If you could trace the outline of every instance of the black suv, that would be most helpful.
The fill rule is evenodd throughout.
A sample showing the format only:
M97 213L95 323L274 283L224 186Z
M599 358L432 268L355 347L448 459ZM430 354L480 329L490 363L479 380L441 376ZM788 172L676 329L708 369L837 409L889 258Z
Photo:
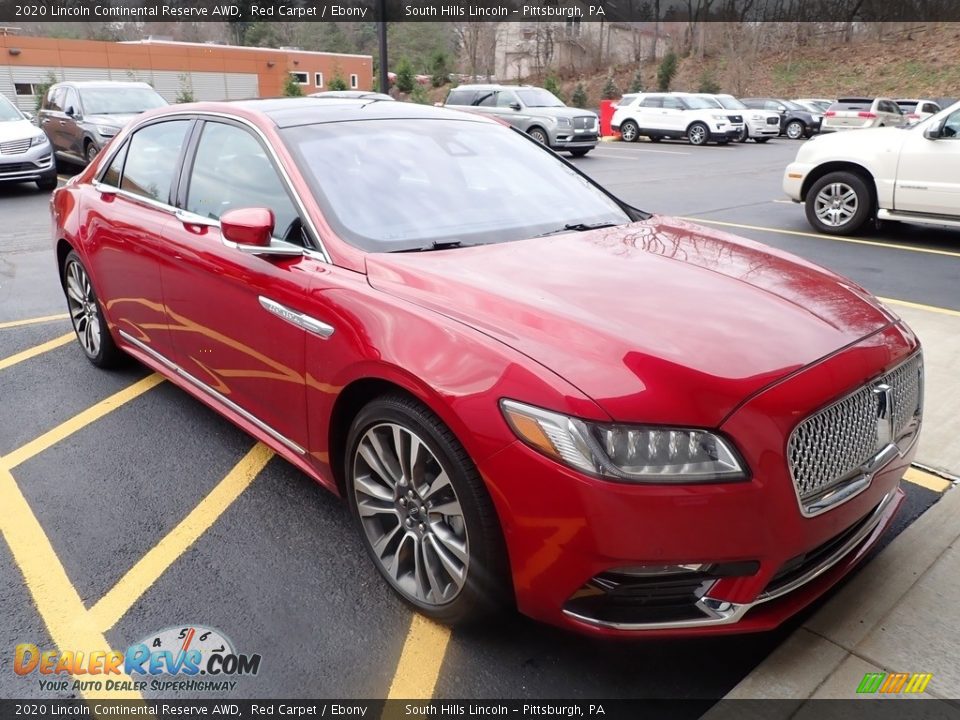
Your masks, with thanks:
M123 82L102 81L98 82L65 82L52 85L43 100L39 115L39 124L48 137L57 158L83 164L91 162L106 143L139 113L169 104L149 84L141 82Z
M823 117L822 113L812 113L801 106L791 101L772 98L741 98L741 102L749 108L777 112L780 116L780 123L781 135L785 135L791 139L809 138L814 134L820 132Z

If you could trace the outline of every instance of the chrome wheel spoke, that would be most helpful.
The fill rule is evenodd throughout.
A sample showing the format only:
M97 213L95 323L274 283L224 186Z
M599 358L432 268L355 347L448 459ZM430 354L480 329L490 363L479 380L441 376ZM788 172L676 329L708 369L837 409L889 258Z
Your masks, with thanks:
M466 544L459 539L442 524L438 524L433 527L434 531L433 535L443 546L449 552L462 564L467 564L468 558Z
M447 488L451 487L449 478L445 471L441 471L429 484L423 494L424 500L429 503L438 498L438 494ZM454 496L454 501L459 509L459 503Z
M465 579L465 566L460 563L448 550L443 544L436 539L436 535L430 536L432 548L441 564L444 570L452 580L460 585Z
M363 476L359 476L354 479L355 487L358 491L375 500L382 501L392 504L394 497L393 491L389 488L373 479L369 474Z

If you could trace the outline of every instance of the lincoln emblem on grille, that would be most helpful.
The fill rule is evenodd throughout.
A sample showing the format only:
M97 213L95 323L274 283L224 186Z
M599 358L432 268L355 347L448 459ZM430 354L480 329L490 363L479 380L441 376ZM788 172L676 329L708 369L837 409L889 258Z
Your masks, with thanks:
M893 388L885 383L879 383L873 387L873 391L877 396L878 400L877 413L877 423L878 449L883 449L894 441Z

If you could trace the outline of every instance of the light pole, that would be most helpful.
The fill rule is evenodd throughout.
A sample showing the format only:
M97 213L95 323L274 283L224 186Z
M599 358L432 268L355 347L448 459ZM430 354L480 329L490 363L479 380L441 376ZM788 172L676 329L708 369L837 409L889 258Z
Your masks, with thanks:
M378 31L379 59L379 92L389 94L390 89L388 71L387 46L386 0L377 0L379 16Z

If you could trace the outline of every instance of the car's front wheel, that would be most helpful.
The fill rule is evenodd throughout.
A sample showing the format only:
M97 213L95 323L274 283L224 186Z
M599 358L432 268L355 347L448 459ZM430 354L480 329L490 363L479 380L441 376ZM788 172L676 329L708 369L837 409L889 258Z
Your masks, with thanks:
M745 143L750 138L749 129L745 124L737 138L737 142L741 143Z
M347 442L346 465L346 492L352 512L360 526L363 541L378 570L401 598L428 617L450 625L473 623L504 607L509 586L505 551L499 523L491 500L475 466L458 440L440 419L414 399L398 394L374 399L362 409L352 423Z
M698 122L693 124L688 128L687 133L688 140L691 145L701 146L707 144L709 137L709 128L703 123Z
M58 181L58 177L55 171L54 171L36 181L36 185L40 191L49 192L57 188Z
M867 182L859 175L848 172L832 172L816 181L807 193L805 205L808 222L817 230L826 234L845 235L852 234L859 230L871 216L873 211L873 201Z
M114 367L120 364L124 358L122 351L116 346L110 333L104 313L88 273L79 255L71 249L66 258L63 269L62 282L72 323L79 343L90 362L99 367L106 368Z
M542 145L549 145L549 139L545 131L538 127L534 127L528 131L529 136Z
M806 131L806 126L802 121L794 120L787 124L785 132L788 138L795 140L802 138Z
M639 136L639 126L633 120L627 120L621 124L620 131L621 137L624 142L635 142Z
M759 144L763 144L767 142L771 138L763 137L755 137L757 138L753 138L755 142Z
M590 149L580 149L576 150L571 150L570 152L572 156L578 158L586 156L590 151Z
M93 163L99 153L98 149L94 143L88 141L85 146L84 153L85 158L87 165Z

